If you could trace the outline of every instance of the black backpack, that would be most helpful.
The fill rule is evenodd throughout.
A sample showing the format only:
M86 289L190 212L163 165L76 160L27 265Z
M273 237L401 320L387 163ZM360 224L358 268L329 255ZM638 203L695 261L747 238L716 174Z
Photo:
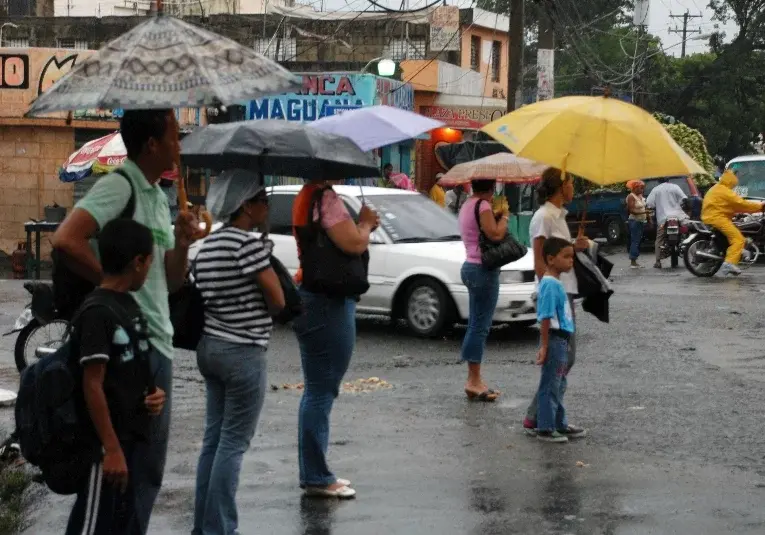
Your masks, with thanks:
M87 295L95 289L95 285L91 282L73 271L68 263L66 254L62 251L54 248L51 254L53 265L52 277L53 287L53 297L56 310L59 316L63 318L71 318L83 302ZM117 219L125 218L132 219L135 211L135 193L132 183L123 169L115 169L115 173L124 177L130 186L131 193L127 204Z
M103 296L93 295L86 298L70 324L64 344L54 353L44 357L22 371L18 395L15 406L16 433L23 457L41 470L44 481L54 493L66 495L77 493L86 482L92 463L101 458L101 445L87 413L82 392L82 370L79 364L79 321L83 312L94 307L100 307L112 315L115 322L128 332L133 343L138 344L135 329L124 311L113 307L113 301Z

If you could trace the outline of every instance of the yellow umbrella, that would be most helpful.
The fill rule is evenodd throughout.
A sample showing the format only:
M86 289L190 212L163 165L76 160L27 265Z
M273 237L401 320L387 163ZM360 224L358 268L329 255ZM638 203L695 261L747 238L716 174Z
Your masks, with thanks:
M485 126L482 130L505 145L516 155L562 169L600 185L614 184L634 179L707 173L671 137L661 124L648 113L637 106L609 97L563 97L523 107Z

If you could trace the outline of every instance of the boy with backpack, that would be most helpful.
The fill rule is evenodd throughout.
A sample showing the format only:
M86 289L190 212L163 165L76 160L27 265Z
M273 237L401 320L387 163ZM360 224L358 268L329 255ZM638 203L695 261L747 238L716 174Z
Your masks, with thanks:
M104 454L91 465L85 485L77 492L77 498L70 516L66 534L110 535L142 533L136 514L136 493L130 482L136 465L143 460L135 453L136 445L149 439L149 420L161 412L165 401L165 392L154 386L148 356L150 349L146 324L138 305L130 293L139 290L145 282L152 262L153 236L148 228L130 219L116 219L105 225L99 237L98 245L103 273L102 283L89 296L75 326L78 345L77 355L82 371L83 408L89 418L82 416L83 422L90 422Z

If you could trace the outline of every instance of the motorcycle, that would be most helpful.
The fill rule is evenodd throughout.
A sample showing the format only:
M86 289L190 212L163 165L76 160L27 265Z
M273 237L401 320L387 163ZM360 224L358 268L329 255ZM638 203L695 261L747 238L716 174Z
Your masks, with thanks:
M679 264L679 258L684 254L684 239L688 232L688 226L683 223L680 218L674 217L669 217L664 224L664 240L661 246L661 259L671 258L671 267L676 268Z
M729 243L726 237L721 232L698 221L691 221L691 232L684 242L684 263L689 272L698 277L711 277L717 273L722 266ZM745 237L746 241L739 265L740 269L745 269L755 264L762 252L757 244L765 241L765 221L762 215L734 217L734 223Z
M69 322L56 311L54 304L52 284L37 282L28 282L24 284L25 290L31 294L31 301L17 319L12 330L2 336L8 336L18 333L15 344L14 351L15 362L19 372L40 358L56 351L64 342Z

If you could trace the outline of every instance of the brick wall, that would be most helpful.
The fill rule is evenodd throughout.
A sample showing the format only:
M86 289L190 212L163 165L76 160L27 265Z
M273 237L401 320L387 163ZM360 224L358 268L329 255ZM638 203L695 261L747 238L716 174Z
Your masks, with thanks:
M0 126L0 249L9 255L16 247L18 241L25 240L24 223L31 218L42 219L45 205L51 205L55 202L71 210L73 202L73 184L62 183L58 178L58 170L61 164L74 150L74 129L65 128L14 126ZM42 252L47 255L50 249L48 238L42 240Z

